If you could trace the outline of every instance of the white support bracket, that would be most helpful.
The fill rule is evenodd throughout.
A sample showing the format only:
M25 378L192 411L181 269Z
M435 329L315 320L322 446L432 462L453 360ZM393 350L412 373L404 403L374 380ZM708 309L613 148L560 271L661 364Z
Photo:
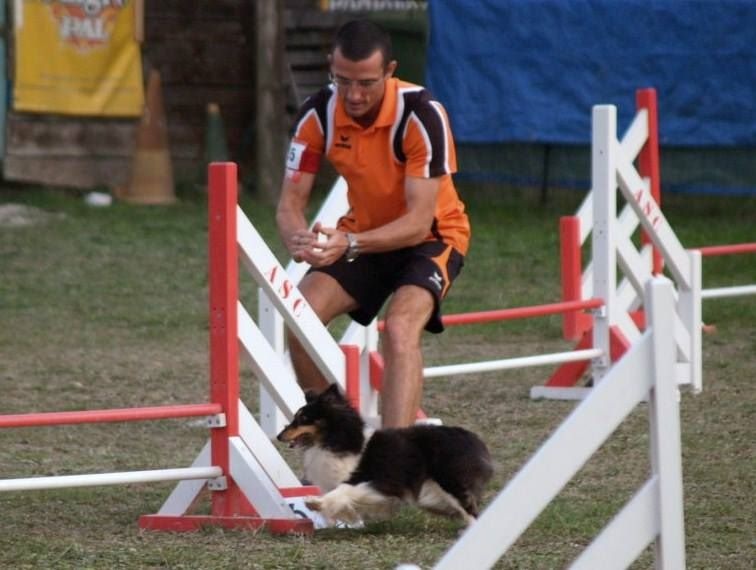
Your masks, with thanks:
M227 425L226 421L226 417L225 413L220 413L210 416L208 416L206 424L208 428L212 429L221 428L225 427Z
M226 476L221 476L207 481L207 486L208 490L213 491L224 491L228 489L228 481Z

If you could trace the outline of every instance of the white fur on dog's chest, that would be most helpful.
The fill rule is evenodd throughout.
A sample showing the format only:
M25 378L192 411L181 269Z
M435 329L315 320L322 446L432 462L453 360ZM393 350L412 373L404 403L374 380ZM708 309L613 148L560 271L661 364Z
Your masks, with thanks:
M303 457L304 477L312 483L318 486L323 494L335 489L343 481L347 480L359 461L359 455L349 454L339 454L317 447L311 447L306 450Z

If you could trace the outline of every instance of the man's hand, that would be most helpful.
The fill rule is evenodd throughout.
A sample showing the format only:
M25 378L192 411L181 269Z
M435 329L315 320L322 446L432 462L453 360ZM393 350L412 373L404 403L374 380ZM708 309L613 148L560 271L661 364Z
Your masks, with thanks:
M324 227L318 221L313 228L312 234L316 237L310 243L307 251L302 252L302 258L314 267L321 267L329 265L333 263L343 256L348 246L348 241L345 233L335 228ZM318 240L317 236L324 236L325 239Z
M312 250L313 244L317 242L317 233L306 229L291 232L286 241L286 246L290 254L295 262L308 261L306 262L311 263L309 254Z

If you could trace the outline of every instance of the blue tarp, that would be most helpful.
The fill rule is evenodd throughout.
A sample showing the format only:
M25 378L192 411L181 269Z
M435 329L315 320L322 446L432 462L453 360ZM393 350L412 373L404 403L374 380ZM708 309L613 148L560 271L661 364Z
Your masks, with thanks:
M590 108L597 104L615 104L619 107L620 134L626 127L635 111L635 90L642 87L655 87L658 95L660 143L684 146L756 146L756 0L431 0L429 4L430 35L426 74L427 85L449 112L457 141L463 143L533 142L575 144L590 143Z

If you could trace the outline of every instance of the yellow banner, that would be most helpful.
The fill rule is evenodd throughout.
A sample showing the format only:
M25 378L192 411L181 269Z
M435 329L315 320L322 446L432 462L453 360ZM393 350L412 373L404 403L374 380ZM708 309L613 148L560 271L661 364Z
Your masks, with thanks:
M139 46L134 37L134 0L24 0L16 3L16 33L14 103L14 110L31 112L105 116L140 116L144 101L141 60Z

